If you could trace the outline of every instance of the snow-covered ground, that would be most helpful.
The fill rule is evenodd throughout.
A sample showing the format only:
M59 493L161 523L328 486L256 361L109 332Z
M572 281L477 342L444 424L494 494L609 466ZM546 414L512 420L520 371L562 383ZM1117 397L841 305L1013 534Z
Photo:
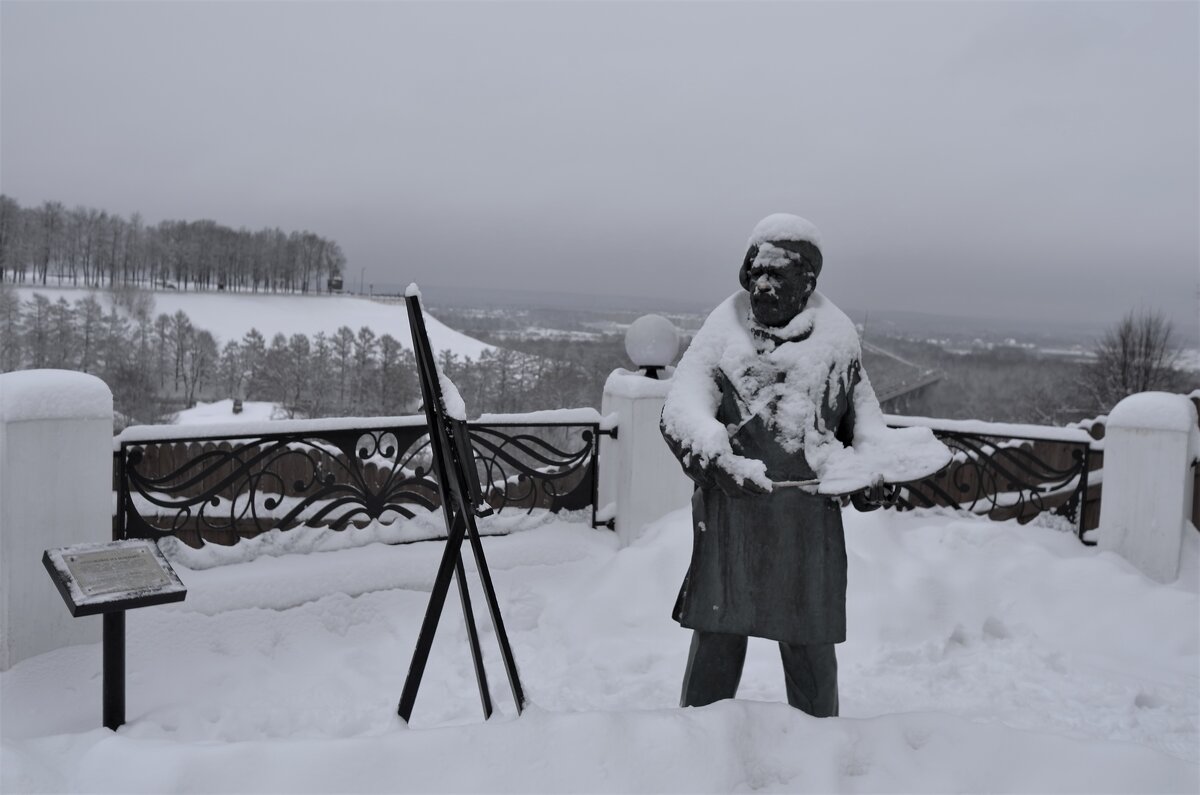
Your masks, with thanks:
M233 413L233 399L225 399L209 403L199 402L193 407L177 412L172 419L172 424L187 425L210 425L214 423L245 422L257 422L273 420L287 419L287 413L279 404L265 401L243 401L242 413Z
M499 715L482 723L467 643L453 588L409 728L394 713L442 544L369 545L319 554L270 556L204 570L179 569L190 595L183 604L132 611L128 618L128 724L115 734L99 728L100 648L94 645L62 649L22 662L0 676L3 711L0 790L75 792L729 791L1197 792L1200 635L1196 538L1189 537L1186 571L1178 584L1159 586L1111 553L1083 547L1071 535L1046 528L936 515L846 512L850 573L849 640L839 648L842 718L818 720L786 707L778 652L768 641L752 641L738 700L686 711L675 707L690 636L668 617L691 550L689 513L682 509L651 526L637 544L618 551L614 533L556 520L484 542L531 708L516 719L479 593L475 603Z
M408 349L412 349L407 314L403 304L395 301L386 302L351 296L196 292L166 290L153 292L155 314L173 314L180 310L187 314L194 326L212 332L220 343L239 339L252 328L256 328L269 342L276 333L314 335L320 331L330 335L343 325L355 331L364 326L371 328L378 337L388 333ZM462 357L476 358L493 347L450 328L425 311L424 316L431 345L435 352L450 350ZM15 290L22 300L29 300L34 293L41 293L52 301L64 298L71 304L94 291L72 288L16 286ZM109 305L103 292L95 292L104 307Z

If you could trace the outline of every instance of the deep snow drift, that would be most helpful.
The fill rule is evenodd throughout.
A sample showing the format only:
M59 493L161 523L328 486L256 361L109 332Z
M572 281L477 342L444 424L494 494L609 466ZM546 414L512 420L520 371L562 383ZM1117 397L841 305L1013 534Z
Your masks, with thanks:
M682 509L651 526L636 545L618 552L614 533L554 519L485 543L531 710L516 720L480 594L475 602L499 716L483 725L464 631L453 587L410 727L400 725L394 713L442 544L369 545L310 555L263 556L248 562L179 573L191 590L185 603L129 613L128 724L115 735L100 728L100 648L71 647L28 660L0 675L3 712L0 790L9 791L685 791L1196 791L1200 784L1198 737L1200 640L1196 538L1189 537L1187 573L1176 585L1156 585L1113 554L1083 547L1070 535L1046 528L936 515L846 512L849 559L849 640L839 647L842 718L816 720L786 707L777 648L752 639L739 700L687 711L675 707L690 634L668 618L690 551L690 516Z

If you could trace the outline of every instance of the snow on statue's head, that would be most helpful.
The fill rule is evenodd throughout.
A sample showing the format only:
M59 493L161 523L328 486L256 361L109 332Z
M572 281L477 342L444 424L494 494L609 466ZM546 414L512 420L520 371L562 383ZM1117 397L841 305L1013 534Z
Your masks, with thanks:
M804 309L815 287L823 263L819 230L811 222L798 216L779 213L768 216L757 224L748 242L748 249L739 273L739 280L743 288L750 292L752 311L756 320L763 325L773 327L784 326Z

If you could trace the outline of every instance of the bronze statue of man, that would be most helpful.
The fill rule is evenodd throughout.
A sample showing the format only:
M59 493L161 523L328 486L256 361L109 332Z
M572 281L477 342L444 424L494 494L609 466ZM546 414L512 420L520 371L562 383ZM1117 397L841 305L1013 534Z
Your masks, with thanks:
M882 483L922 478L949 462L949 452L924 428L888 430L862 365L858 331L848 318L814 288L824 265L819 233L811 223L794 215L774 214L757 224L738 276L742 288L713 311L679 363L663 411L661 432L697 488L693 497L693 556L674 610L674 619L694 632L683 683L681 706L700 706L736 695L749 635L779 642L789 704L813 716L838 715L837 665L834 645L846 639L847 559L839 499L848 496L863 510L876 506Z

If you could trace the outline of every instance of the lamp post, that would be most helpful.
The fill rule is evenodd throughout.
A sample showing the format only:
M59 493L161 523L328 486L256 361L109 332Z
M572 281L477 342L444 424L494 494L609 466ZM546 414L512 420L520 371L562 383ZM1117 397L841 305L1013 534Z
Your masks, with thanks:
M359 294L360 296L364 293L363 289L365 270L365 265L360 270L360 287Z
M678 331L672 322L658 314L641 316L631 324L626 333L625 344L627 355L646 377L658 379L660 370L670 365L678 352L680 343Z

